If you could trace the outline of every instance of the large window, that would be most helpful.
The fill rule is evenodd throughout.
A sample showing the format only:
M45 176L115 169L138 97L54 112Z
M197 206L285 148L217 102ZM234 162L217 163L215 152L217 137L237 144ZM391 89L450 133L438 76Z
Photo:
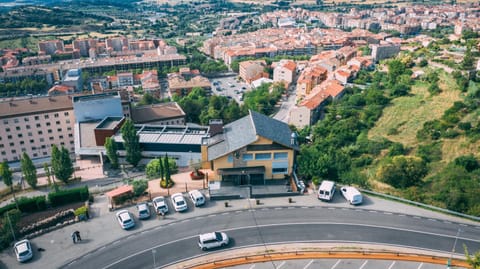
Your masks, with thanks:
M274 159L277 160L283 160L288 159L288 153L286 152L276 152L278 153L274 153Z
M255 154L255 160L270 160L271 158L271 153L259 153Z
M288 162L273 162L272 165L272 174L288 174Z
M227 159L228 163L232 163L233 161L233 155L231 154L229 155L228 155Z
M242 158L243 158L243 161L248 161L253 160L253 154L245 153Z

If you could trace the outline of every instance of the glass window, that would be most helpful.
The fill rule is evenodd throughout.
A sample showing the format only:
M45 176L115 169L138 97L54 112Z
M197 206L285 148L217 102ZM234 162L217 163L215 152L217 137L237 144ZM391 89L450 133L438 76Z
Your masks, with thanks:
M29 142L33 144L34 142L34 140L32 138Z
M14 119L14 123L18 123L20 121L18 119Z
M277 152L279 153L274 153L274 158L275 160L288 159L288 153L286 152Z
M288 172L288 168L272 168L272 174L287 174Z
M288 161L283 161L285 162L272 162L272 174L288 174Z
M28 136L33 136L32 132L28 132Z
M9 144L12 148L15 144L13 142L10 142Z
M233 161L233 155L229 154L231 155L228 155L228 161L227 159L228 163L232 163Z
M41 135L43 134L43 131L39 130L41 131L38 131L38 134Z
M21 128L20 126L16 126L16 130L18 131L22 129Z
M24 120L26 122L30 121L29 120L29 118L25 117Z
M46 126L50 126L51 124L52 123L48 122L47 121Z
M8 124L8 120L4 120L3 122L4 124Z
M68 116L69 114L69 112L64 112L64 116Z
M41 126L40 122L39 124L38 122L36 125L37 128L40 128Z
M49 115L44 115L45 120L46 119L49 119Z
M24 137L23 136L22 132L21 134L20 132L17 136L20 138Z
M243 161L248 161L253 160L253 154L245 153L242 158L243 158Z
M54 115L55 118L58 118L59 116L58 112L57 114L56 112Z
M6 128L5 130L6 132L10 132L10 128Z
M271 153L258 153L256 154L255 155L255 159L258 160L270 160L271 158Z
M39 120L39 116L34 116L35 121L36 120Z
M20 145L24 145L25 142L24 141L20 141Z
M3 148L4 146L4 144L0 144L0 148Z
M60 121L56 121L56 124L59 125L60 125Z
M30 129L31 128L30 125L26 125L26 129Z

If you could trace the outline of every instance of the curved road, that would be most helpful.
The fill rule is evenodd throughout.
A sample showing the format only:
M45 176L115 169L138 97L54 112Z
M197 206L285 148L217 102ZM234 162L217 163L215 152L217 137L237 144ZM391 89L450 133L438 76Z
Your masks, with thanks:
M187 219L138 233L131 231L124 231L125 237L111 244L96 250L64 266L63 268L152 268L154 254L156 266L161 267L194 257L211 253L201 251L196 244L197 234L218 230L226 231L232 239L229 249L234 248L266 244L296 242L371 242L433 250L439 252L450 252L454 245L457 233L460 229L455 251L461 254L465 244L472 253L480 249L480 226L473 226L435 219L430 219L400 214L354 208L292 207L283 208L266 208L258 210L242 210L208 215Z

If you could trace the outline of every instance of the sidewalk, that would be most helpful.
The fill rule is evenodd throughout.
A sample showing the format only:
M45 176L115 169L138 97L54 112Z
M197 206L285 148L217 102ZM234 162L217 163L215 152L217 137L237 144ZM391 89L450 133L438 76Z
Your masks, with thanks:
M174 222L203 215L254 208L293 206L309 206L350 207L344 202L342 197L337 196L338 200L331 203L320 203L312 192L301 196L292 197L294 203L289 205L287 197L261 199L261 204L257 206L254 200L245 199L228 201L230 207L225 207L223 202L213 201L208 201L206 207L200 208L195 208L184 214L170 213L165 220L152 219L142 222L133 231L125 232L120 229L115 219L115 213L108 210L106 195L97 195L91 207L92 211L90 220L59 229L31 240L35 249L44 248L44 252L34 251L34 260L20 267L25 268L57 268L100 247L110 244L128 235L150 229L160 225L165 225ZM455 222L467 223L478 226L478 223L426 210L373 197L365 197L365 204L360 207L364 209L387 211L411 215L417 215L427 218L437 218ZM0 268L15 268L19 266L15 259L12 249L6 249L0 256L1 261ZM74 245L70 236L71 232L76 230L81 231L83 241Z

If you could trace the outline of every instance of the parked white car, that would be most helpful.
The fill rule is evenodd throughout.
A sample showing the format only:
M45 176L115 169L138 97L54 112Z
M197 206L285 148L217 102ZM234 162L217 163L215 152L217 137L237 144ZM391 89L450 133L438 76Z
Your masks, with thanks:
M14 244L14 250L16 257L17 261L21 262L25 262L33 258L33 250L29 240L28 239L24 239L24 240L19 241Z
M350 204L355 205L361 204L363 202L363 198L361 193L354 187L349 186L345 186L340 189L343 196Z
M198 190L193 190L189 192L189 196L193 204L198 207L204 205L206 201L205 196Z
M117 220L122 228L126 230L134 227L135 226L135 222L131 215L129 211L125 210L122 210L116 213Z
M147 203L141 203L136 206L136 207L138 211L138 218L141 219L146 219L150 218L150 209Z
M228 245L229 243L229 239L225 232L212 232L211 233L207 233L199 235L198 244L198 245L201 249L205 251L205 250L218 247L223 247Z
M172 202L175 209L178 212L186 211L188 208L188 206L184 198L182 193L176 193L171 196L171 198Z
M169 210L166 200L164 196L159 196L154 198L153 197L152 203L153 201L153 205L157 214L162 215L167 214Z

